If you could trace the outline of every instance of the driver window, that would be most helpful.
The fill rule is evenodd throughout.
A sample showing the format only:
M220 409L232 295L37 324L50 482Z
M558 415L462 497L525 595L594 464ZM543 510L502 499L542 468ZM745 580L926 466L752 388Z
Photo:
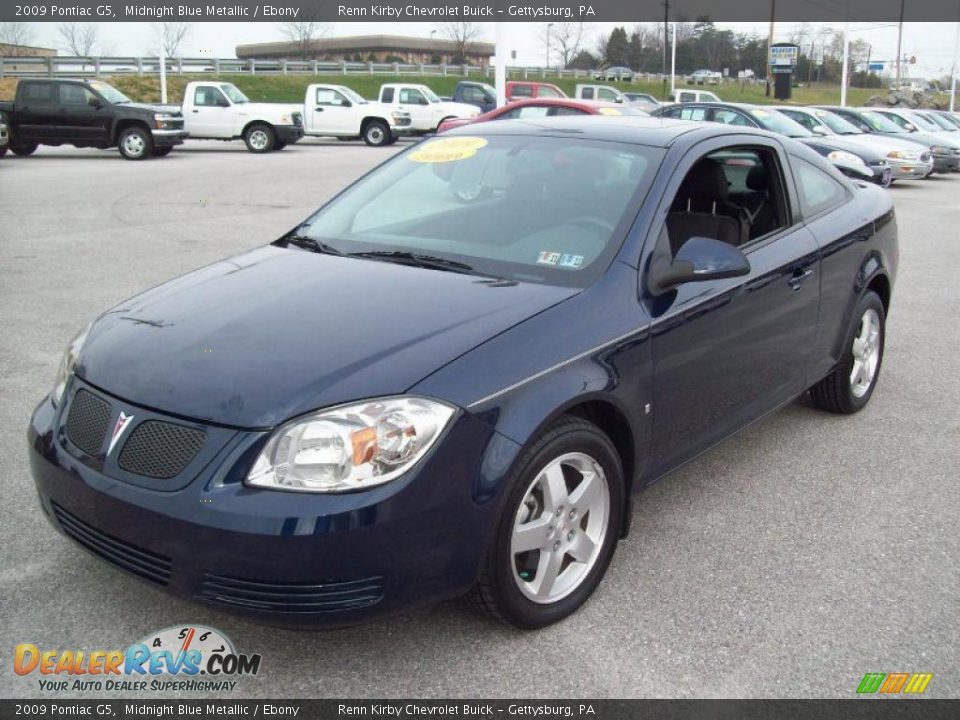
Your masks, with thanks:
M666 223L672 255L676 253L683 244L692 237L706 237L742 247L786 227L788 215L780 163L775 152L767 148L747 147L731 147L708 154L697 161L684 178L674 198Z
M66 84L60 86L60 98L62 104L84 106L89 105L91 101L97 98L91 91L84 87L79 85L74 85Z
M317 105L331 107L329 106L337 107L344 106L347 104L345 99L337 90L318 88L316 92L316 101Z
M411 89L402 89L399 98L400 103L409 104L424 104L425 98L419 90Z
M598 91L598 98L602 100L606 100L615 101L617 98L617 94L605 88L600 88Z
M198 87L195 92L194 105L202 107L210 107L225 106L229 104L225 97L219 89L211 87Z

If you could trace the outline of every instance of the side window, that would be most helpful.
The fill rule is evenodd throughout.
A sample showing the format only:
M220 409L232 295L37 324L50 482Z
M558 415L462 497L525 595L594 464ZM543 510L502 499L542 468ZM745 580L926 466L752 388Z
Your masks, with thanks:
M801 208L805 217L811 217L847 201L847 191L837 180L822 170L807 162L794 156L793 161Z
M692 92L681 92L679 95L679 102L683 103L686 102L696 102L696 94Z
M544 117L548 115L550 108L545 106L528 105L518 109L518 114L514 117L523 118L531 118Z
M550 114L553 116L577 116L587 114L585 111L576 108L559 106L554 108Z
M788 215L780 162L776 153L771 148L733 146L707 155L699 159L687 173L675 194L667 220L667 229L671 250L675 254L690 237L707 237L738 246L743 246L786 227Z
M869 124L858 116L839 112L838 114L845 119L853 124L859 129L864 132L871 132L872 128Z
M75 106L89 106L90 101L97 99L95 94L88 89L80 85L66 84L60 86L60 100L61 104Z
M463 94L464 101L470 103L477 103L484 104L487 100L486 93L481 88L473 87L466 87Z
M611 90L606 88L599 88L597 94L599 100L617 101L617 94Z
M715 109L713 112L713 121L725 124L737 126L743 126L752 127L752 124L742 115L737 111L726 109Z
M594 88L588 87L583 89L582 94L582 99L590 100L594 99Z
M528 98L532 97L532 86L528 84L515 84L512 88L511 97Z
M681 108L678 110L680 119L696 121L702 121L706 119L706 110L703 108L695 107L693 108Z
M557 98L563 97L560 93L548 86L542 85L538 87L538 97Z
M22 96L24 102L36 105L48 105L53 104L54 100L53 92L56 86L51 83L24 83L24 88Z
M790 110L781 110L782 113L802 126L807 129L813 131L814 127L818 127L819 123L815 119L805 113L789 111Z
M207 107L227 106L228 103L225 97L219 89L212 87L199 87L195 89L194 106Z
M318 106L339 107L347 105L346 99L338 92L332 89L318 88L316 92L316 102Z
M392 103L394 100L394 88L384 88L381 95L381 102L388 104Z
M420 91L416 89L401 89L399 96L400 104L421 104L424 97Z
M662 117L666 117L675 119L679 119L681 116L682 108L678 106L674 106L670 107L667 107L661 114Z

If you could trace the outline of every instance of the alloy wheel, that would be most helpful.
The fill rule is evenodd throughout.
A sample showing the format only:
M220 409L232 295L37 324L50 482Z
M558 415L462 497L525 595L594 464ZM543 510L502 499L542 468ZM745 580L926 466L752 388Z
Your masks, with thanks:
M881 333L879 314L872 308L868 308L861 318L857 334L854 338L852 345L853 364L850 375L851 391L855 397L861 398L868 392L873 383L879 365Z
M599 463L588 455L578 452L565 454L554 459L538 473L526 492L517 512L512 533L510 553L514 580L525 597L538 604L554 603L574 592L583 582L597 561L609 527L610 493L605 473Z
M269 142L269 138L266 131L261 129L257 129L250 133L249 140L250 144L255 150L260 151L265 150L267 147Z

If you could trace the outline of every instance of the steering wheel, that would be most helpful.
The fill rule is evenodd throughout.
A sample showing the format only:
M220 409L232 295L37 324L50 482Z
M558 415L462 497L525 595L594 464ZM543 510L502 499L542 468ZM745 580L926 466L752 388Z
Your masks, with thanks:
M568 222L572 225L601 230L608 234L612 234L615 229L613 224L603 219L596 216L583 216Z

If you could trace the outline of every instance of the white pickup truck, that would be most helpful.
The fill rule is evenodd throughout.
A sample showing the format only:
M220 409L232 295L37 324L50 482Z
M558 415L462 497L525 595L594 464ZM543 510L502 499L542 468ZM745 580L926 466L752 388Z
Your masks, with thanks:
M579 100L598 101L603 101L621 103L625 103L629 102L626 96L618 89L607 85L587 84L576 84L574 97Z
M242 92L231 83L214 81L195 81L187 84L181 109L190 139L243 140L251 152L262 153L278 150L301 139L304 135L302 107L287 104L251 102Z
M312 84L307 88L303 110L305 133L312 136L325 136L346 139L362 138L369 146L391 145L399 136L412 132L411 114L405 110L366 100L350 88L342 85Z
M441 122L450 118L473 118L479 116L480 110L474 105L441 100L428 86L420 84L385 84L380 87L379 103L400 111L408 112L411 117L411 129L413 133L420 134L436 131Z

